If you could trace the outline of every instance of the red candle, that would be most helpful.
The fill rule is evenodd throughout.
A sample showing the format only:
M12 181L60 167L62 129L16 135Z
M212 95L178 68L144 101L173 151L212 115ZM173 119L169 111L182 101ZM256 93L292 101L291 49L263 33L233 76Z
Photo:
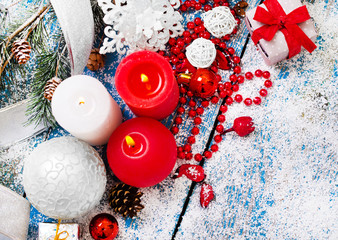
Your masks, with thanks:
M160 120L170 115L175 109L178 103L179 95L179 89L171 67L165 58L156 53L148 51L140 51L132 54L123 59L116 70L115 81L116 88L119 94L132 111L132 112L138 116L150 117Z
M172 170L175 164L177 156L176 143L172 134L166 127L156 120L149 118L140 117L128 120L122 124L114 131L109 140L107 148L107 155L109 164L114 174L123 182L129 185L137 187L148 187L157 184L166 178Z

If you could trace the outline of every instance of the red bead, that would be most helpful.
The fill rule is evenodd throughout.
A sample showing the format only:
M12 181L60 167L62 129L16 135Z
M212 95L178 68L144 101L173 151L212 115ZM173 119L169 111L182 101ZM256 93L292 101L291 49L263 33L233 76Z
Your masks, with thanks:
M230 6L228 2L223 2L222 6L230 7L228 6Z
M218 90L219 92L224 90L224 85L221 83L219 83L218 86Z
M199 36L195 33L192 33L191 36L192 39L197 39L198 37Z
M264 77L262 78L269 79L270 77L270 72L268 71L264 71L262 75Z
M212 152L217 152L218 150L219 149L217 144L213 144L210 148Z
M241 21L239 18L236 18L237 25L239 25Z
M267 96L268 93L266 89L261 89L259 92L259 94L263 97Z
M194 20L195 25L199 25L203 22L202 21L200 17L196 17Z
M183 59L185 59L185 54L181 52L178 56L178 58L182 60Z
M196 3L196 1L194 0L189 1L191 2L191 7L194 7Z
M180 89L180 93L185 94L187 91L185 87L180 87L179 91Z
M212 157L212 153L209 151L205 151L204 153L204 157L208 159L210 159Z
M174 121L175 121L175 123L179 125L180 123L181 125L183 121L182 117L176 117Z
M183 152L179 152L177 155L179 159L184 159L185 157L185 153Z
M177 44L180 48L184 47L185 44L183 39L178 39L176 43L177 43Z
M236 56L233 57L233 61L235 64L239 64L241 60L240 57Z
M188 8L191 7L191 1L189 0L185 1L184 3Z
M211 37L211 34L208 32L204 32L203 38L208 39L212 38Z
M187 152L189 153L186 153L185 158L187 160L191 160L193 158L193 154L191 152Z
M222 37L222 39L226 41L230 40L230 35L228 34Z
M244 83L244 79L245 80L243 76L241 75L237 77L237 82L240 84Z
M171 128L171 132L175 135L178 134L179 130L180 129L176 126L174 126Z
M185 104L187 102L187 98L185 97L180 97L179 101L181 104Z
M182 107L179 107L177 110L178 115L179 114L183 114L185 111L186 110Z
M214 0L214 3L220 3L222 1L220 0Z
M222 136L218 135L217 134L214 138L214 140L217 144L218 143L222 141Z
M233 75L230 75L229 79L232 83L233 82L237 81L237 76L235 74L231 74Z
M205 100L201 102L201 105L205 108L209 106L209 101Z
M227 96L227 92L225 91L220 91L219 96L219 97L223 99L224 98Z
M198 115L202 115L204 113L204 109L202 107L198 107L196 110L196 112Z
M233 10L231 10L232 15L235 16L235 11Z
M221 82L222 78L221 75L217 74L216 75L217 82Z
M245 78L249 80L251 80L253 78L253 74L251 72L247 72L246 74L245 72Z
M183 150L186 152L190 152L191 150L191 145L190 144L186 144L183 146Z
M237 92L239 89L239 85L238 84L234 84L232 87L233 92Z
M212 9L213 8L209 5L205 5L204 8L204 9L206 12Z
M112 215L104 213L97 215L91 220L89 227L90 233L94 240L113 240L117 236L119 229L117 220Z
M266 80L264 84L265 86L265 87L269 88L272 87L272 81L270 80Z
M243 99L242 95L238 94L234 97L234 100L239 103L243 100Z
M187 24L187 28L190 29L194 29L195 28L195 24L192 22L188 22Z
M162 57L163 55L164 57L165 53L164 51L158 51L158 55L159 53Z
M217 96L213 96L211 99L211 103L216 104L218 103L219 99Z
M194 157L195 160L199 162L203 159L202 155L198 153L198 155L197 153Z
M224 126L220 124L218 126L217 124L216 130L218 133L222 133L224 130Z
M231 34L236 34L238 31L237 26L232 32Z
M190 144L194 144L196 141L194 136L190 136L187 138L187 142Z
M226 43L222 42L220 44L219 42L219 46L221 49L225 49L226 47Z
M189 110L189 114L188 112L189 117L195 117L196 115L196 111L194 110Z
M233 101L232 97L228 97L226 100L226 104L229 105L230 105L234 102Z
M190 32L186 30L183 32L183 37L190 37Z
M193 92L189 90L188 92L187 90L187 95L188 97L192 97L193 96Z
M189 43L191 43L192 39L191 37L184 37L184 42L188 44Z
M170 61L175 65L178 63L179 59L178 58L174 58Z
M206 0L200 0L198 1L202 4L204 4L208 1Z
M259 69L255 71L255 76L257 77L261 77L262 75L262 70Z
M230 97L233 93L233 92L231 89L227 89L226 92L228 94L226 95Z
M215 38L213 39L217 45L218 44L220 43L220 39L219 38Z
M202 8L202 4L200 3L196 3L195 6L195 10L197 10L197 11L201 9Z
M218 72L218 68L215 66L211 66L211 70L216 73Z
M176 55L180 54L181 52L180 48L176 46L172 48L171 49L172 53L174 53Z
M235 52L234 48L230 47L229 49L228 47L228 51L230 55L236 54L235 53Z
M202 120L200 117L196 117L194 120L194 124L197 125L201 124Z
M196 106L196 102L194 100L190 100L188 104L190 107L195 107Z
M213 6L213 8L218 7L221 5L217 3L214 3Z
M174 46L176 44L176 40L174 38L170 38L168 42L170 44L168 45Z
M222 123L225 122L225 116L222 114L217 117L218 121Z
M194 135L198 135L199 133L199 128L197 127L193 127L191 131L192 134Z
M247 107L248 106L252 105L252 99L250 98L246 98L244 101L244 103Z
M260 97L256 97L253 99L253 103L257 105L260 105L262 100L261 99Z
M194 29L195 34L196 33L200 33L201 32L199 27L197 25Z
M206 29L205 28L203 25L199 25L198 27L198 31L201 32L202 32Z
M177 153L182 152L183 152L183 147L177 147Z
M241 67L240 66L236 66L235 68L234 66L234 72L237 74L241 73Z
M187 11L187 9L186 5L181 5L180 8L181 11L183 12Z
M224 85L225 89L231 89L232 88L232 84L229 82L225 82Z
M225 105L221 105L220 107L220 111L223 113L227 112L228 107Z

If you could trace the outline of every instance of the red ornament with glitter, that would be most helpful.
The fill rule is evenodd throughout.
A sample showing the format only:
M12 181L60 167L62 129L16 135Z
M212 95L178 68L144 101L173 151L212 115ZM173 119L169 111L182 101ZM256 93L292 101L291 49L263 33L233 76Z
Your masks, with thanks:
M112 240L117 236L118 232L119 229L117 220L112 215L104 213L103 213L94 217L91 221L89 227L90 233L92 237L96 240Z

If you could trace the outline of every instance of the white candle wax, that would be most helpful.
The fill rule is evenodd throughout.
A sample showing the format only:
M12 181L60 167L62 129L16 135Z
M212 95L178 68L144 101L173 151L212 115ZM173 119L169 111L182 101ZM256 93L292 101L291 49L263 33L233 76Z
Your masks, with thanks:
M104 86L96 79L92 77L84 75L75 75L63 81L56 89L53 95L51 106L52 106L52 112L56 120L60 125L74 136L93 145L101 145L107 143L111 134L122 121L122 115L119 106L112 98Z

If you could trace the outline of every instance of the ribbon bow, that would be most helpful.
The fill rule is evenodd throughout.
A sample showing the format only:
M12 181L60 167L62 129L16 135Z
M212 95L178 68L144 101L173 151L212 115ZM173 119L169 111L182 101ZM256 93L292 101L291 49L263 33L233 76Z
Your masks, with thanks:
M255 15L253 19L257 21L266 24L261 27L255 30L252 35L252 40L256 45L261 38L267 41L271 41L278 30L279 30L284 34L289 50L289 54L288 59L298 54L301 50L302 45L307 51L311 52L316 49L316 46L306 34L302 30L297 24L307 21L310 17L308 12L306 6L302 6L294 10L290 13L286 15L283 9L277 0L266 0L264 3L268 11L263 8L258 6Z

